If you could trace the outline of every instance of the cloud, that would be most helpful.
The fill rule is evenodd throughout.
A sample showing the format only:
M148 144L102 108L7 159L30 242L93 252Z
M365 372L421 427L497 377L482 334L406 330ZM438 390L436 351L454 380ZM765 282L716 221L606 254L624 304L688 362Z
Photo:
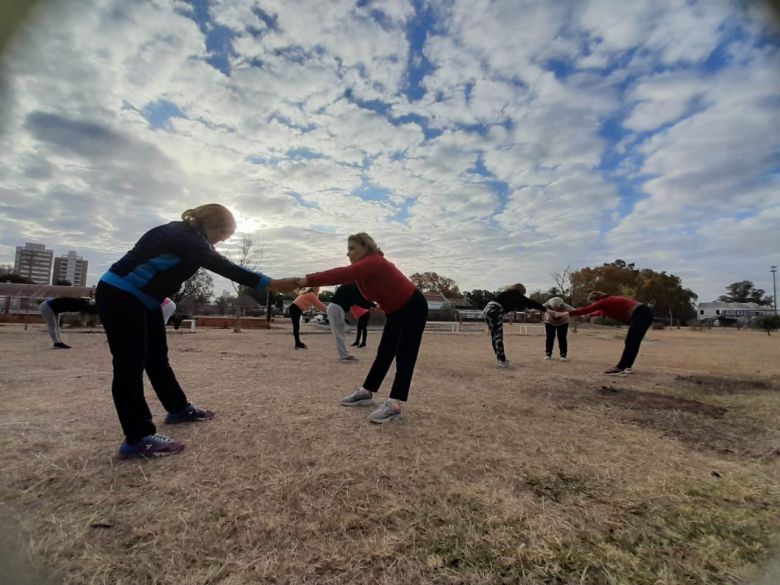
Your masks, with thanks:
M711 297L741 268L739 279L758 279L775 248L778 156L778 44L757 9L721 2L592 0L574 5L511 0L444 3L250 0L213 0L207 3L149 2L131 6L117 0L93 0L78 7L54 3L20 33L1 58L0 95L4 105L0 128L0 193L5 201L0 220L0 263L10 261L15 246L36 240L62 251L73 248L89 259L91 283L149 227L175 219L189 206L215 201L230 205L247 225L257 226L266 245L262 267L274 276L301 273L343 264L346 235L362 230L373 234L394 262L407 272L435 270L458 281L462 289L493 288L521 279L531 290L550 287L552 270L590 265L625 257L676 273ZM746 263L727 249L746 250L739 237L760 247ZM710 257L728 257L729 266Z

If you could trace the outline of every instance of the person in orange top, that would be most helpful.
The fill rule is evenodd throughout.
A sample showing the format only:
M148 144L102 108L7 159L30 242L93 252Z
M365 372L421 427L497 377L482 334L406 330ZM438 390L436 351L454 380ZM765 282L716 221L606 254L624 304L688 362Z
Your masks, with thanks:
M620 360L616 366L605 371L604 374L612 376L618 376L632 373L632 367L637 356L641 342L654 319L654 313L650 307L632 298L615 295L609 295L600 291L592 291L588 297L589 306L568 311L568 316L587 315L599 311L606 317L625 324L629 326L625 342L624 350Z
M387 318L374 362L361 388L340 400L343 406L369 406L374 404L373 396L379 389L394 359L396 363L396 373L389 399L368 417L371 422L383 424L401 418L401 404L407 400L413 374L428 314L427 301L411 281L393 264L386 259L374 240L366 232L348 236L347 250L350 266L310 274L296 280L300 286L345 284L354 281L365 298L380 304Z
M319 287L312 287L307 289L297 297L290 306L289 311L293 327L293 334L295 342L295 349L305 349L308 347L300 340L300 322L302 313L312 306L314 306L323 312L327 312L327 307L318 299Z

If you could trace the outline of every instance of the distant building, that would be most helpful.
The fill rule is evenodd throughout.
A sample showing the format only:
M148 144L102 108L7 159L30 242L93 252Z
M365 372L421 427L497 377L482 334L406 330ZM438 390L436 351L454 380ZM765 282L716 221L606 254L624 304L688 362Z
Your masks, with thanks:
M47 250L44 244L25 243L25 247L17 246L14 268L15 273L31 279L34 283L41 284L51 284L51 278L53 254L53 250Z
M427 302L429 310L437 310L442 309L449 308L451 305L450 301L440 292L424 292L423 295Z
M701 303L697 306L697 317L699 321L713 321L726 323L736 321L746 323L760 316L775 314L772 306L760 305L756 303L729 303L716 301Z
M62 280L67 280L74 286L86 286L86 282L88 266L88 261L77 255L76 251L69 251L67 255L61 256L54 259L54 265L52 277L52 284Z

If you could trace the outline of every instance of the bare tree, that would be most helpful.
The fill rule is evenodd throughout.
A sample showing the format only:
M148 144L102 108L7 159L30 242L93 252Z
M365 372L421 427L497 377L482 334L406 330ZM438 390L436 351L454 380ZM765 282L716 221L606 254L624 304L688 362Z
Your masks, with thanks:
M550 275L555 285L561 296L567 302L571 303L571 283L570 276L572 272L572 268L568 265L562 270L557 270L551 273Z
M572 270L570 265L567 265L564 269L553 271L550 275L555 285L564 301L572 305L574 296L573 285L571 279ZM576 317L571 320L573 334L577 332L577 319Z
M259 235L256 231L255 233L244 233L240 234L237 242L226 254L232 261L245 269L255 271L258 264L262 258L264 251L264 247ZM244 309L240 303L236 303L235 310L235 322L233 330L235 334L241 332L240 320ZM240 284L232 282L232 285L236 293L237 297L241 296Z

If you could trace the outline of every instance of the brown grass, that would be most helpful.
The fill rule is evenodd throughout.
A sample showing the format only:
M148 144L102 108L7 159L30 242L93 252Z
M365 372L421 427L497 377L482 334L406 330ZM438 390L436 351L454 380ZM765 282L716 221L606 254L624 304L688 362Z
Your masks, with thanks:
M767 560L780 524L778 479L780 400L780 337L745 331L651 331L631 377L612 379L599 374L617 360L625 331L604 328L584 329L570 336L570 363L544 362L541 328L521 336L509 325L506 346L515 369L496 370L487 334L426 333L405 422L379 427L366 422L367 410L341 408L337 399L362 383L379 336L371 331L359 364L340 364L330 337L309 326L303 330L310 350L294 352L286 323L268 331L199 330L196 334L169 335L171 360L190 399L219 412L213 423L159 428L189 445L182 455L148 462L119 462L113 457L121 437L110 396L110 358L103 335L65 331L70 351L51 351L43 327L0 326L0 386L1 520L12 516L34 562L65 584L160 585L244 585L264 583L609 584L746 583ZM151 408L160 421L163 411L148 389Z

